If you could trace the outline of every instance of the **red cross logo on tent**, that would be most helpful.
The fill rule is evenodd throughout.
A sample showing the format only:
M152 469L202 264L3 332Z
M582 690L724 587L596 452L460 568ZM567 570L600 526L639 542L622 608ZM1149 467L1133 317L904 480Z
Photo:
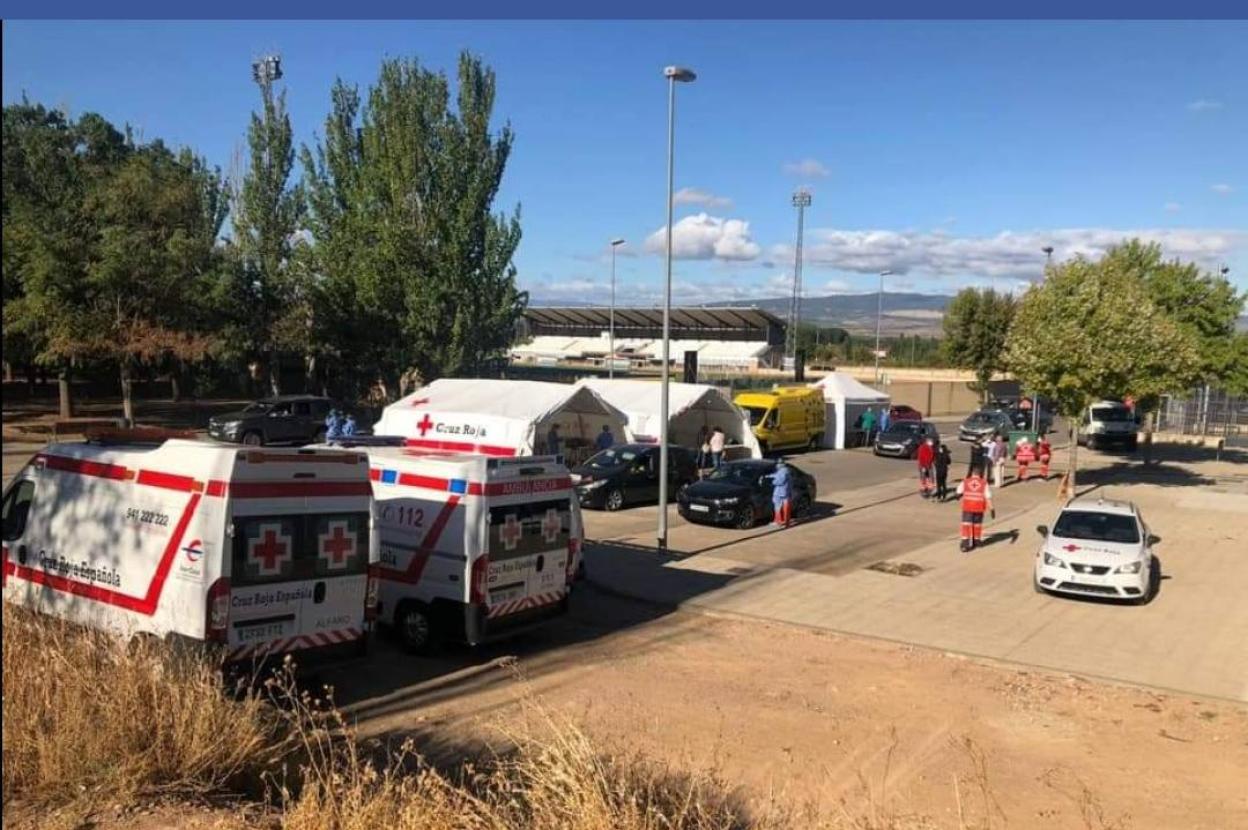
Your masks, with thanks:
M273 576L281 574L291 559L291 549L290 538L282 533L281 523L260 524L258 538L249 539L248 558L256 567L260 576Z
M327 533L319 535L320 547L319 556L327 568L337 570L345 568L347 564L347 559L355 552L357 544L357 536L350 532L348 523L344 521L332 521L328 523Z
M419 431L422 439L432 427L433 423L428 413L425 413L422 420L417 423L416 426Z
M562 529L562 521L557 510L551 507L546 513L542 526L543 538L548 543L553 543L557 540Z
M504 525L500 532L506 550L514 550L516 547L523 533L523 528L515 514L507 514Z

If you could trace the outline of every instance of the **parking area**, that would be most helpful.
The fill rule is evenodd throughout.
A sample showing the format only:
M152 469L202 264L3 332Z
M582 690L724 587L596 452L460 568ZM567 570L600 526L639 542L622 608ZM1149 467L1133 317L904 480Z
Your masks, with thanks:
M1248 650L1242 647L1248 624L1248 557L1243 557L1243 540L1248 538L1248 478L1241 467L1227 475L1205 475L1199 463L1166 467L1166 474L1128 481L1111 457L1087 454L1084 482L1107 496L1135 500L1161 541L1156 548L1164 576L1158 596L1145 607L1035 594L1030 572L1039 542L1034 526L1052 522L1058 507L1056 481L1007 485L997 497L997 519L986 527L987 546L967 556L957 551L957 505L927 503L919 498L911 464L875 458L862 451L795 457L795 463L819 476L821 509L812 520L784 531L762 528L749 532L672 523L667 556L653 550L657 509L644 507L617 514L588 513L590 577L597 585L661 603L765 619L896 641L1089 676L1248 702Z

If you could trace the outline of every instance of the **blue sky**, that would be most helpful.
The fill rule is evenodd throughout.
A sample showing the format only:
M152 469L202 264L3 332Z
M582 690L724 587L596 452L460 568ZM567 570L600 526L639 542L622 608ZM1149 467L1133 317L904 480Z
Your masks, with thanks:
M769 24L700 22L290 23L8 23L4 26L3 99L6 104L22 95L78 113L92 109L149 137L189 145L226 170L242 147L248 113L258 103L249 63L262 52L280 52L297 140L311 143L327 112L334 77L368 86L386 56L417 56L426 66L451 70L462 47L480 54L498 73L497 121L510 120L517 140L498 207L521 205L524 236L517 258L521 282L537 298L606 302L610 237L627 238L618 262L619 300L652 303L658 298L664 269L655 237L665 222L666 63L693 66L699 80L678 88L676 189L685 191L677 208L675 301L696 302L784 295L791 276L796 219L790 193L803 184L814 191L806 221L806 294L875 290L877 271L890 269L889 289L947 293L965 284L1015 286L1040 276L1043 246L1094 255L1129 231L1155 238L1173 254L1231 268L1232 280L1248 290L1248 30L1245 23L810 22Z

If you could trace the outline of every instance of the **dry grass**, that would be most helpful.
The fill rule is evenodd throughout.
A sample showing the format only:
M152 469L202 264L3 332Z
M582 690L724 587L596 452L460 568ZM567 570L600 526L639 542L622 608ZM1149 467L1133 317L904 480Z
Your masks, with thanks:
M44 805L96 798L116 803L157 794L203 794L240 786L286 751L281 738L284 726L270 708L254 697L235 702L224 695L217 675L205 661L174 653L158 644L128 648L115 639L6 607L3 628L3 796L6 806L13 798Z

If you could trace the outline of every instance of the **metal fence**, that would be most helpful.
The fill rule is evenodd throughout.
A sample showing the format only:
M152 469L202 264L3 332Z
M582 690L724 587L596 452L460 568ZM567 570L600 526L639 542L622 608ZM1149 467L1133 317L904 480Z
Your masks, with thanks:
M1230 395L1220 390L1209 387L1201 387L1184 396L1168 396L1163 399L1158 416L1158 427L1161 431L1192 435L1225 437L1228 445L1248 445L1248 398Z

